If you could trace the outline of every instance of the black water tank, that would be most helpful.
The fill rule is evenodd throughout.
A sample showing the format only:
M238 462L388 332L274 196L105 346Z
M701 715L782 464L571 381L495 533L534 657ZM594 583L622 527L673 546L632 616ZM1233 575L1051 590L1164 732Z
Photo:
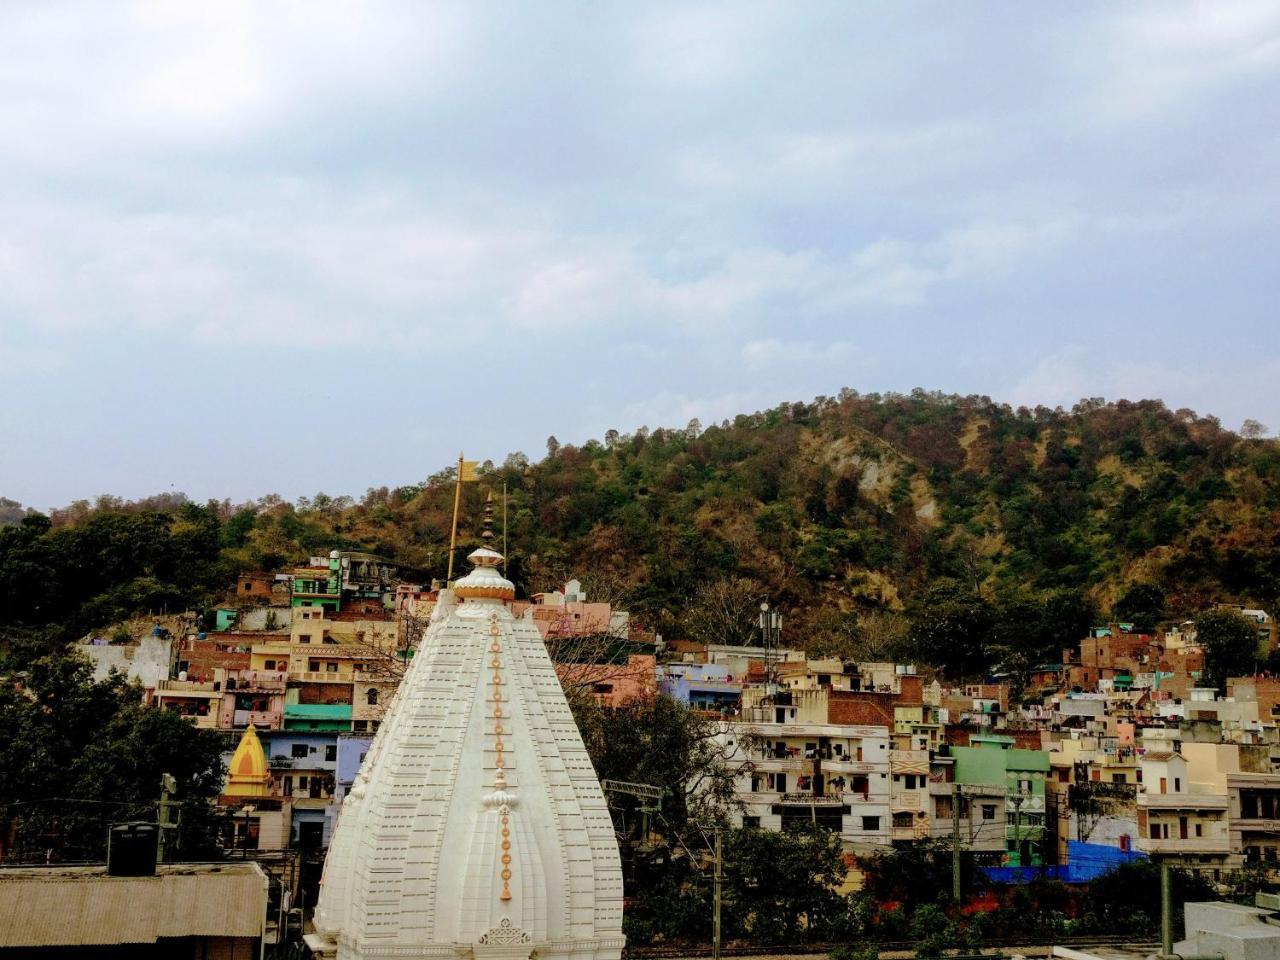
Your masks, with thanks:
M158 829L155 823L135 822L111 826L108 856L108 874L112 876L153 876L156 871Z

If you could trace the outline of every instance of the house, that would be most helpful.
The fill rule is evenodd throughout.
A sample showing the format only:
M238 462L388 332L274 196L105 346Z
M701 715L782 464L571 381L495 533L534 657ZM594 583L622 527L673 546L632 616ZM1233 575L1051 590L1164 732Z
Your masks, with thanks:
M52 960L126 956L133 958L212 957L260 957L267 932L268 879L262 869L252 861L211 864L163 864L143 876L112 875L107 866L80 866L0 868L0 957L38 957Z

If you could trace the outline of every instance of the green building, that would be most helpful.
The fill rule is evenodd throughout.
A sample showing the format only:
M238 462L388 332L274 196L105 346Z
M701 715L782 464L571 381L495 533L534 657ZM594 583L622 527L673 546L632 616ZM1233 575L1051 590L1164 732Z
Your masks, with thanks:
M1005 801L1005 845L1007 864L1011 866L1040 866L1044 861L1047 815L1046 780L1050 767L1048 752L1041 750L1016 749L1013 737L993 735L973 735L968 746L953 746L950 751L955 760L955 781L959 784L1003 789Z
M330 555L325 566L312 566L296 570L293 575L291 598L291 607L322 607L328 610L337 611L341 603L341 561L335 550Z
M352 706L348 704L288 704L284 705L284 716L283 729L289 731L346 732L350 731L352 723Z

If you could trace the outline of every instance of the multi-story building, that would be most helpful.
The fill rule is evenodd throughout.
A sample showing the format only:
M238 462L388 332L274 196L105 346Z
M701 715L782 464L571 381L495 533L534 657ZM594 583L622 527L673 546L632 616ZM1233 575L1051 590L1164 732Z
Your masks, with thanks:
M1280 775L1265 773L1242 773L1227 775L1227 808L1229 820L1230 846L1233 856L1245 864L1261 866L1273 872L1280 872Z
M978 802L984 806L983 817L989 831L1001 837L1009 866L1033 866L1045 863L1046 846L1047 809L1045 784L1050 767L1048 752L1041 750L1017 749L1013 737L993 735L974 735L967 746L952 746L949 751L955 760L954 782L962 787L984 787L991 790L991 796ZM1001 812L996 800L1003 789L1003 822L999 820Z
M287 677L287 672L278 670L228 669L216 667L214 684L221 687L222 695L217 724L219 728L241 730L251 725L260 730L276 730L281 728L283 722Z
M890 754L891 783L890 788L891 843L895 845L909 844L929 838L931 833L930 810L930 753L928 749L891 749Z
M160 680L157 685L151 700L155 706L173 711L190 719L198 728L217 729L222 696L219 686L212 681L178 680Z
M1227 795L1213 790L1213 783L1193 783L1188 760L1177 750L1178 742L1172 741L1173 750L1147 749L1141 760L1143 783L1137 798L1138 849L1148 855L1185 868L1218 876L1234 862L1231 852Z
M797 721L793 706L784 708L784 720L776 721L776 714L760 711L752 718L725 722L721 735L731 764L737 766L737 796L743 802L742 825L778 830L799 823L818 823L837 831L856 850L889 845L891 831L890 732L888 726L869 726Z
M727 667L717 664L687 663L673 663L656 666L658 688L663 694L696 709L727 715L733 715L740 711L742 690L746 678L734 678Z

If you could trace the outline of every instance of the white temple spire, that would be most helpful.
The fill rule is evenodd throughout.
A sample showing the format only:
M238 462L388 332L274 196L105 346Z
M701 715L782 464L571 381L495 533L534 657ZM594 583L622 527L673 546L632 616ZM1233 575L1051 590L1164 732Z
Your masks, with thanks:
M605 800L538 630L530 621L513 617L508 606L515 588L497 569L503 557L486 546L469 554L475 568L445 593L341 812L328 856L311 946L339 960L377 956L525 958L537 951L539 959L617 960L621 950L622 881L617 846Z

